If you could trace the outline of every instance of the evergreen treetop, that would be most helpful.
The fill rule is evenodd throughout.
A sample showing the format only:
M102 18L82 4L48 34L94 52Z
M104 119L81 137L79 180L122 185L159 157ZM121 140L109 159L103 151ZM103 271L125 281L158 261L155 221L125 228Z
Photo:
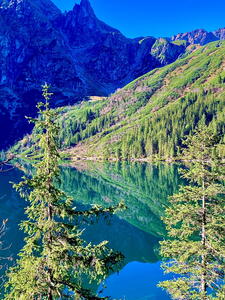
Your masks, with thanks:
M167 227L169 239L165 240L161 243L161 254L168 260L162 265L167 274L170 272L179 275L174 279L160 283L160 286L164 288L169 292L173 299L194 300L225 299L224 289L222 289L225 279L225 203L224 172L223 162L216 157L217 141L217 137L205 126L200 126L193 137L189 137L186 142L187 147L184 151L184 156L189 159L187 168L183 170L183 177L188 180L189 184L180 188L180 192L171 198L171 206L167 208L164 220Z
M22 196L28 200L29 204L26 210L27 220L22 222L21 227L26 232L25 245L21 251L16 266L11 269L8 275L9 279L6 285L8 293L5 298L6 300L55 299L101 299L97 296L93 292L85 288L83 282L86 277L90 282L94 281L101 282L108 274L115 264L119 262L122 258L121 254L114 252L107 247L107 242L105 241L97 245L93 245L82 239L82 231L80 225L82 218L91 219L99 215L111 213L118 209L122 208L123 204L106 209L99 206L94 206L89 210L80 211L73 207L73 199L69 197L62 191L58 187L60 176L59 162L60 158L57 146L58 128L55 121L56 113L50 109L49 101L51 96L48 85L43 85L43 96L46 102L38 104L39 114L39 118L30 120L35 123L39 133L37 138L38 142L37 148L39 158L34 162L35 174L30 178L24 177L22 182L14 186Z

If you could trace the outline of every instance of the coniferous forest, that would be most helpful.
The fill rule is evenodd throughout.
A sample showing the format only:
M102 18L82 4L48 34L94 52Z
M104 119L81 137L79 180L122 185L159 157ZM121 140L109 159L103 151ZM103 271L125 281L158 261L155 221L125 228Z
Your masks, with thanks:
M224 42L216 42L205 46L170 65L160 69L156 69L131 83L108 98L96 99L83 102L73 107L58 108L58 119L60 130L59 138L60 142L60 148L74 158L79 157L84 158L93 157L97 159L114 159L125 160L146 158L151 159L172 159L179 156L181 150L184 146L182 142L185 137L192 134L201 122L206 125L216 134L220 136L220 141L224 143L224 88L225 84L224 61L224 52L225 46ZM26 136L16 147L16 151L20 151L20 147L30 147L32 142L32 136ZM224 156L224 147L220 147L221 156Z

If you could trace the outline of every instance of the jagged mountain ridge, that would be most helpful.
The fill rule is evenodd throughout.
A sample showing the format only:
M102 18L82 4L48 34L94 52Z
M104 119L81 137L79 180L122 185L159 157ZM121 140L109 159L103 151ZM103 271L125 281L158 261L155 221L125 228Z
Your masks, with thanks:
M22 136L28 130L24 115L29 115L35 112L35 104L40 98L40 87L45 81L51 84L56 100L55 105L62 105L74 103L78 100L89 95L106 95L153 68L158 67L166 63L157 58L157 55L150 55L150 49L157 39L148 38L140 42L136 39L132 40L125 37L118 31L98 20L88 0L82 0L80 5L76 4L73 10L64 15L50 0L2 0L0 4L0 121L1 128L7 127L7 132L1 131L0 135L1 149ZM175 49L176 59L183 51L182 47L166 42L169 48Z
M56 99L54 105L72 104L86 96L93 95L107 95L138 77L155 68L163 66L174 61L186 51L186 45L177 43L178 38L166 39L150 37L133 39L127 38L115 29L98 20L88 0L81 0L81 4L76 4L72 10L64 14L49 0L1 0L0 5L0 127L7 127L8 131L1 131L0 138L2 148L13 142L29 130L24 115L29 115L35 112L35 104L40 98L40 87L45 81L51 84ZM225 36L218 32L218 39Z
M199 29L189 32L184 33L180 33L171 37L169 40L172 41L182 40L187 41L189 45L198 44L199 44L202 46L208 43L219 40L224 40L225 38L225 28L222 28L212 32L209 32L203 29Z

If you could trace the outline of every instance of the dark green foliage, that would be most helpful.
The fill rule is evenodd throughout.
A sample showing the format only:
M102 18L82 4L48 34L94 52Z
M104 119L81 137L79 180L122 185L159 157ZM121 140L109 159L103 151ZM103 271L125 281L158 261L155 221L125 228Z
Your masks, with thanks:
M167 208L164 220L167 227L169 239L161 242L161 254L168 260L163 266L166 272L170 272L180 275L175 279L163 282L159 285L164 288L169 292L173 299L198 300L207 300L214 299L223 300L225 296L222 286L225 281L225 193L224 183L225 177L224 167L222 161L218 159L217 151L218 145L218 139L208 127L204 126L200 126L193 137L189 137L186 142L187 148L183 154L189 161L186 169L182 172L185 179L189 181L189 185L181 188L179 193L175 195L171 198L171 206Z
M115 253L106 247L108 242L104 241L96 246L85 242L82 238L82 231L79 225L85 220L87 221L101 215L107 215L124 206L120 204L115 207L105 208L95 205L89 210L84 210L80 211L73 207L73 199L67 196L63 191L58 188L60 175L59 170L59 155L57 147L58 127L55 121L57 112L50 109L49 104L49 100L51 95L48 91L48 85L43 86L43 95L45 99L45 103L38 103L40 118L30 120L35 122L38 145L34 147L38 153L34 153L34 156L30 155L34 162L35 174L30 178L26 178L15 187L21 194L25 198L29 201L29 205L26 210L27 220L20 225L27 235L25 241L25 245L21 252L16 266L10 270L8 283L6 285L9 294L4 298L8 300L57 299L100 299L100 297L93 295L91 291L85 289L83 282L85 278L91 281L95 281L100 282L107 276L109 271L122 257L119 253Z
M59 116L58 120L59 126L59 134L60 132L59 138L60 148L64 148L75 145L82 140L94 135L98 132L98 130L104 126L104 118L100 118L100 111L106 101L102 100L97 102L85 102L81 104L74 108L70 107L59 110ZM101 119L97 123L96 119Z
M225 124L224 120L225 108L225 81L224 60L225 42L215 42L202 47L186 57L178 60L172 64L152 71L134 81L108 98L98 101L84 102L79 105L62 109L58 119L60 130L60 147L64 149L73 147L69 154L76 157L97 157L101 159L118 159L118 160L139 158L160 159L172 159L179 156L179 148L183 146L182 141L185 136L192 135L195 128L203 121L212 129L214 133L219 135L222 142L225 138ZM15 151L23 151L30 142L29 137L25 137L23 141L16 145ZM221 156L225 156L225 147L221 147L220 152Z

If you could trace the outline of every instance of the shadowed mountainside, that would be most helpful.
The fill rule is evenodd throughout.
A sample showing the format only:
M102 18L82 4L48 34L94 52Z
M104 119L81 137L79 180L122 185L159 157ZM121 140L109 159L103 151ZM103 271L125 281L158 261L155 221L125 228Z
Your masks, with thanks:
M224 29L209 33L202 30L167 38L142 37L134 39L125 38L119 31L98 20L88 0L81 0L80 4L75 4L74 9L64 14L49 0L0 0L0 127L7 127L7 131L0 131L1 149L27 133L30 128L25 120L23 115L32 115L36 111L35 105L40 98L40 92L41 86L45 81L51 84L55 97L54 106L60 106L74 103L90 95L106 96L140 76L157 67L161 67L175 61L179 56L192 49L189 45L198 43L202 45L211 41L224 38Z
M177 146L182 146L182 141L185 136L191 134L200 122L209 125L219 137L221 142L224 142L225 132L224 114L225 110L225 42L219 41L207 45L195 51L191 54L165 67L156 69L134 81L108 98L84 102L77 106L66 107L59 110L60 142L62 148L74 158L110 159L163 158L169 159L179 154ZM30 137L25 137L13 150L21 152L30 147ZM221 145L221 155L225 155L225 146Z

